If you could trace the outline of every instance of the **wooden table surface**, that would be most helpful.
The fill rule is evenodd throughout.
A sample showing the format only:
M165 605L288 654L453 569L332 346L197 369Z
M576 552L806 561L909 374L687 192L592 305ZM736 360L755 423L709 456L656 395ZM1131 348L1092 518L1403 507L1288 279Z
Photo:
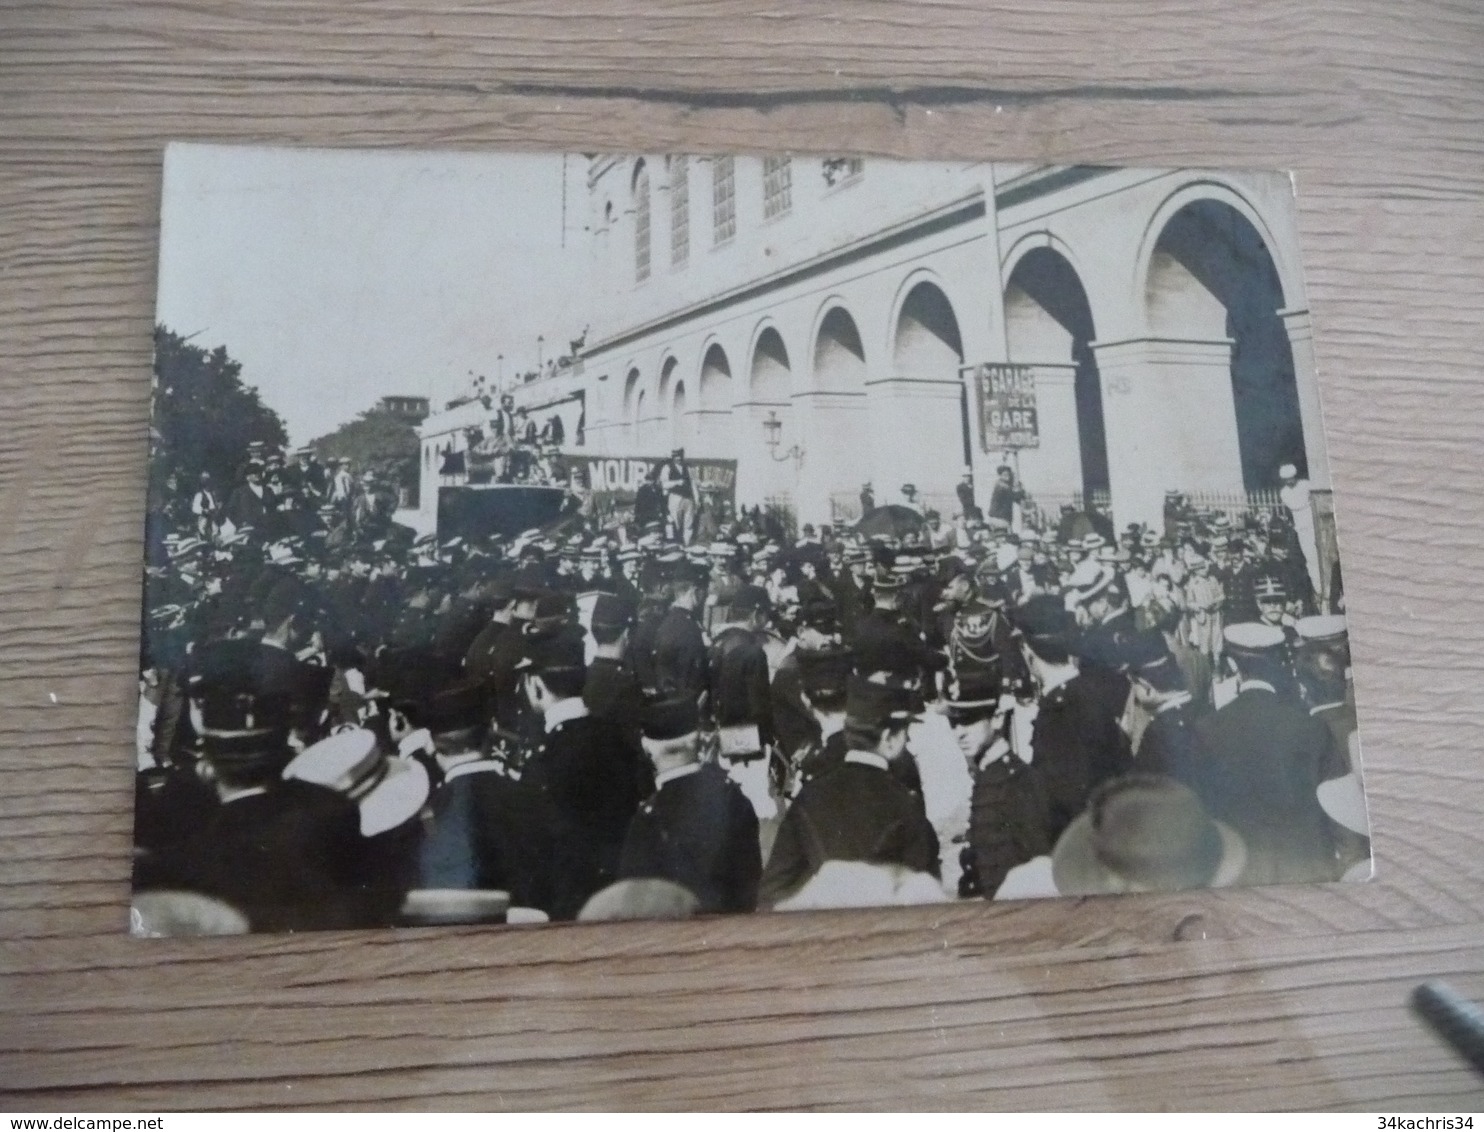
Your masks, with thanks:
M1475 747L1484 717L1481 581L1484 238L1484 8L1475 3L1063 0L818 0L810 4L604 0L233 0L7 0L0 8L0 777L0 1107L60 1111L228 1107L1016 1107L1481 1109L1482 1083L1406 1007L1414 984L1438 975L1484 1000L1484 771ZM1339 512L1379 878L1373 884L905 911L759 917L728 922L523 931L439 930L170 942L129 939L126 925L145 444L162 146L171 139L334 145L647 151L781 148L920 156L1293 168Z

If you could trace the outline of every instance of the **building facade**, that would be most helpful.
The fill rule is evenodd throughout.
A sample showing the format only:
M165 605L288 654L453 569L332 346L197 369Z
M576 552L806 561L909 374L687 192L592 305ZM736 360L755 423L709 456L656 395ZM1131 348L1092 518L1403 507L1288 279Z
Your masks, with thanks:
M837 158L646 156L592 158L585 177L591 325L576 356L511 390L534 417L558 412L589 453L656 456L683 447L690 456L736 459L739 503L775 502L814 523L854 519L862 486L870 482L878 503L898 501L904 483L947 516L958 510L953 488L968 470L983 502L998 466L1009 462L1041 505L1107 492L1117 522L1159 522L1167 489L1232 499L1276 485L1279 466L1295 463L1321 494L1329 488L1291 186L1284 175L967 163L935 164ZM1035 381L1036 446L1007 451L986 431L979 403L980 366L1022 365ZM425 446L453 442L439 415L424 425Z

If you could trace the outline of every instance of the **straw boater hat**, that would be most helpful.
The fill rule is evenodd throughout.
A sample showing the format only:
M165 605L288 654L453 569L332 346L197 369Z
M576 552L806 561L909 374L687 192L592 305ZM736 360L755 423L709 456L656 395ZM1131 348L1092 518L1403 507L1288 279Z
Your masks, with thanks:
M353 729L332 735L306 749L285 767L284 778L306 781L333 789L355 802L359 810L362 836L371 837L395 828L416 815L428 797L430 783L426 770L417 761L387 756L378 749L375 735L369 730Z
M1209 817L1191 789L1165 776L1134 774L1107 782L1094 793L1086 810L1063 832L1052 854L1052 872L1056 890L1060 895L1091 895L1131 890L1164 891L1203 887L1227 887L1237 882L1246 864L1246 846L1235 831Z

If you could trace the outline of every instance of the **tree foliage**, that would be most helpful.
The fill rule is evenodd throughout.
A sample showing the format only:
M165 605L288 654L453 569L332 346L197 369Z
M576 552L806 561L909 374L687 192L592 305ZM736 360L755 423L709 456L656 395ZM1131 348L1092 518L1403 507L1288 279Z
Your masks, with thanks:
M359 474L370 471L378 481L405 488L416 495L421 445L415 428L409 420L378 405L361 413L357 418L342 425L334 431L311 442L317 457L323 461L332 458L348 458L353 472Z
M261 442L267 452L283 448L288 441L283 419L263 403L257 390L241 381L241 364L230 357L223 345L210 350L196 346L162 324L155 327L154 378L151 441L151 472L161 487L174 475L181 491L192 490L205 470L219 486L234 483L247 459L250 443Z

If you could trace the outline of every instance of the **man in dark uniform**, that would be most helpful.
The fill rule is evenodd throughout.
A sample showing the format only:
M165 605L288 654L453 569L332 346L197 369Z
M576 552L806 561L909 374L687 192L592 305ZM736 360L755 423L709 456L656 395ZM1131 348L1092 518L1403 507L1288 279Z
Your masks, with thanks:
M1222 609L1223 625L1258 620L1255 590L1258 579L1258 568L1247 556L1245 542L1239 538L1229 538L1225 563L1219 567L1213 566L1212 574L1222 585L1224 595Z
M847 751L841 766L807 783L785 814L764 870L758 903L769 908L795 893L828 861L856 861L895 866L939 876L939 847L936 833L923 814L921 800L900 784L891 771L891 763L906 752L907 730L914 716L910 692L855 676L849 688L844 734Z
M1205 756L1196 727L1203 710L1187 688L1185 677L1162 633L1152 628L1131 638L1124 654L1135 700L1150 719L1139 738L1134 765L1141 772L1168 775L1190 785L1199 779Z
M641 806L628 828L618 868L620 878L658 877L681 884L698 898L700 912L747 912L755 909L762 867L758 823L753 806L720 767L699 760L699 719L695 702L682 698L650 703L643 714L644 747L655 769L656 794Z
M973 783L970 804L968 847L976 891L991 900L1011 869L1051 850L1052 844L1047 835L1046 803L1038 771L1011 750L1008 730L1009 714L1002 706L1002 683L997 663L960 666L950 684L947 702L948 722L966 760Z
M1085 808L1089 795L1098 784L1132 769L1128 739L1109 710L1107 692L1097 679L1080 673L1073 655L1076 633L1075 620L1058 597L1038 595L1012 613L1026 658L1039 691L1039 705L1032 732L1032 759L1045 785L1048 809L1048 837L1052 843Z
M850 653L837 637L806 627L794 649L780 662L771 686L773 713L781 757L788 767L783 792L788 794L823 767L821 756L842 729L851 664Z
M1342 615L1319 615L1300 619L1297 624L1298 643L1294 654L1294 665L1304 702L1308 706L1311 716L1324 722L1334 737L1337 763L1325 769L1324 779L1337 777L1358 769L1357 717L1352 684L1349 674L1350 655L1346 622Z
M707 688L707 648L698 619L702 606L705 574L701 569L683 561L673 567L671 607L655 629L653 659L655 689L667 698L682 695L697 697Z
M736 591L724 622L713 640L708 659L710 705L716 723L723 733L723 753L737 756L760 755L774 743L768 660L758 636L768 620L770 602L766 590L759 586L745 584ZM743 741L741 732L750 732L750 739ZM730 745L727 735L739 736Z
M281 776L293 753L288 741L291 729L304 708L296 700L302 682L292 657L242 637L203 645L188 682L191 717L220 803L192 835L169 847L137 880L140 889L159 888L197 892L222 900L244 914L253 930L274 931L363 926L372 922L365 894L371 881L356 804L327 788Z
M551 831L539 820L540 808L533 803L528 786L508 774L504 762L485 753L488 724L483 688L468 681L434 691L409 713L412 722L429 731L442 783L431 795L427 831L419 852L419 887L437 889L491 889L507 891L514 905L540 908L550 901L545 864L551 851L547 840Z
M1277 691L1287 681L1284 633L1279 627L1256 623L1243 623L1225 628L1226 654L1238 673L1238 696L1199 724L1200 737L1210 756L1198 783L1191 784L1212 816L1240 832L1249 847L1245 879L1250 883L1280 883L1335 879L1339 876L1332 825L1319 804L1316 790L1339 761L1332 733L1324 723Z
M851 644L854 655L856 672L865 675L875 672L889 672L915 682L943 667L943 657L932 650L899 612L899 595L905 584L906 577L890 569L877 570L872 589L873 608L858 620Z
M637 743L640 735L640 724L643 696L639 680L625 658L635 614L634 604L626 598L601 593L595 600L590 621L596 651L588 669L583 691L583 700L593 718L614 720L631 740Z
M474 639L464 656L464 673L485 688L488 712L497 729L510 737L519 734L521 721L526 713L516 674L516 667L523 655L524 644L522 628L515 618L517 595L508 577L502 576L491 581L485 589L491 610L489 622Z
M653 791L653 776L641 752L627 740L617 722L592 718L583 702L585 637L578 625L562 625L529 635L526 656L518 667L523 674L525 695L542 720L543 736L527 761L522 779L533 792L546 822L551 850L547 912L555 919L573 919L588 898L615 879L624 834L641 801Z
M657 563L645 562L638 573L636 622L630 636L627 656L642 688L652 693L657 685L654 655L656 637L661 623L669 611L672 592L669 566L662 567Z

